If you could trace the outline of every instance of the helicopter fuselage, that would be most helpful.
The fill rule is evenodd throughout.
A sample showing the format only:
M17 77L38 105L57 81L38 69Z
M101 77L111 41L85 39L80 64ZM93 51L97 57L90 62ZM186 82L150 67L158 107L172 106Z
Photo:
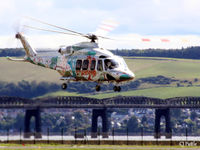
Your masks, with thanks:
M37 55L32 57L28 57L27 60L28 61L34 64L52 69L56 70L62 75L61 79L65 80L82 81L89 81L102 82L106 81L111 82L116 82L118 83L132 80L134 79L134 75L128 68L123 58L112 54L109 52L107 52L111 55L106 54L106 55L102 52L99 53L99 51L105 51L107 50L95 49L83 49L76 52L72 53L74 54L66 55L64 54L62 55L58 53L58 56L43 56Z
M51 53L46 52L42 54L34 50L24 36L20 33L16 34L16 38L20 39L26 53L23 61L27 61L37 65L55 70L59 72L61 76L61 80L66 80L67 82L74 81L91 81L99 83L106 82L113 82L118 84L128 82L134 79L135 77L134 73L130 71L125 62L123 58L115 55L109 51L105 49L99 48L97 43L91 42L84 42L73 45L67 47L63 47L58 50L55 55L51 55ZM120 86L115 86L114 89L116 92L121 90ZM67 85L66 83L63 83L62 88L66 89ZM97 85L95 90L99 91L101 86ZM10 59L13 60L15 59Z

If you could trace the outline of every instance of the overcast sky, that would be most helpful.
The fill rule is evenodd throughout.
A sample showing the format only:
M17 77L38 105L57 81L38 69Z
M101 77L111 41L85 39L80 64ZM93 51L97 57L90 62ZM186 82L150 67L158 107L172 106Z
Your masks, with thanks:
M122 40L113 41L107 40L100 40L99 42L103 47L112 48L174 48L200 45L200 0L122 0L64 0L0 0L1 3L0 8L0 47L14 47L18 45L14 39L14 34L18 31L23 30L28 37L33 46L37 48L41 47L44 48L55 48L64 45L73 44L85 40L75 37L51 33L34 31L29 29L24 30L17 26L24 24L45 28L50 28L48 27L23 18L23 16L30 16L44 21L71 29L80 32L85 33L94 32L103 20L113 20L119 23L118 27L117 27L106 36ZM162 42L161 39L167 39L167 42Z

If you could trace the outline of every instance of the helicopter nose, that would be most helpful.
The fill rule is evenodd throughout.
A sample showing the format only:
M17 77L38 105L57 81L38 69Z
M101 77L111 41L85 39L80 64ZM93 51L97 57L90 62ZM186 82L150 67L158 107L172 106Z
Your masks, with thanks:
M131 80L133 80L135 78L135 74L131 72L131 74L129 74Z
M133 80L135 77L134 73L130 72L131 73L124 74L120 76L120 80Z

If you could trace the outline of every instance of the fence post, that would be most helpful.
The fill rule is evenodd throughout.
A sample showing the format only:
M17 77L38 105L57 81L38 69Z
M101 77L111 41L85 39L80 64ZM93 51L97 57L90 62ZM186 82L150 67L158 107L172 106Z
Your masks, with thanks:
M20 130L20 145L22 142L21 135L22 135L21 131L21 127Z
M141 126L141 145L143 145L143 126Z
M112 129L112 135L113 139L112 143L114 146L114 133L115 135L114 130L114 126Z
M187 142L188 133L188 129L186 124L185 134L186 136L186 140Z
M76 144L77 132L77 127L75 126L74 136L75 138L75 144Z
M128 139L129 141L128 136L129 136L128 129L128 125L127 127L127 132L126 130L127 134L127 146L128 144Z
M36 144L35 135L36 137L36 127L34 130L34 144Z
M7 130L7 143L9 143L9 127Z
M64 129L62 127L61 132L61 140L62 144L64 144L63 139Z
M100 128L99 126L98 131L99 142L99 146L101 144L100 141L101 132L100 134Z
M87 132L86 134L86 129L85 127L84 134L85 139L84 143L86 144Z
M47 128L47 142L49 145L49 128Z

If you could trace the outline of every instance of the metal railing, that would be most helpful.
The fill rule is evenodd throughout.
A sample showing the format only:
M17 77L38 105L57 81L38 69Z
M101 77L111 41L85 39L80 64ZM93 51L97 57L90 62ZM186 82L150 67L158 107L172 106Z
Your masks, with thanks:
M12 132L14 131L7 129L6 131L0 132L0 142L7 143L13 143L13 142L22 144L23 143L28 141L34 144L43 142L48 144L54 142L62 144L65 144L67 141L73 143L73 144L77 144L81 142L81 144L87 144L91 142L91 141L95 141L97 145L98 144L102 144L106 141L113 145L118 144L121 142L128 145L132 142L134 141L141 144L142 145L146 142L152 141L153 142L166 141L170 142L175 141L199 141L200 143L200 134L196 133L190 133L186 127L185 129L185 133L172 133L172 137L170 138L165 138L166 134L161 133L161 138L155 138L155 133L153 133L145 132L143 128L139 129L141 130L137 132L130 132L127 128L126 132L119 132L112 128L112 130L106 133L102 133L100 129L101 128L99 128L97 133L92 133L87 130L86 129L81 131L77 130L69 132L68 132L63 129L60 130L60 132L53 132L48 128L47 127L46 132L38 133L34 131L29 133L23 133L21 128L19 131Z

